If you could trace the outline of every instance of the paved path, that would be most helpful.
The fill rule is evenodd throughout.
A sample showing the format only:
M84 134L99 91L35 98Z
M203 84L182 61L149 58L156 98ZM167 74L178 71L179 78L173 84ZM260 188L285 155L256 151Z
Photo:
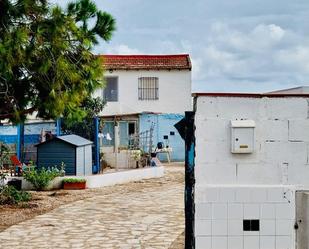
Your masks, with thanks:
M147 249L156 248L164 248L168 249L174 240L182 233L184 228L183 207L183 185L181 172L185 169L178 167L172 167L167 169L167 173L165 177L146 181L142 188L132 192L126 193L121 192L107 195L100 195L59 207L51 212L13 226L0 233L0 248L34 248L38 249L59 248L127 248L143 248ZM180 175L180 177L174 177L174 173Z

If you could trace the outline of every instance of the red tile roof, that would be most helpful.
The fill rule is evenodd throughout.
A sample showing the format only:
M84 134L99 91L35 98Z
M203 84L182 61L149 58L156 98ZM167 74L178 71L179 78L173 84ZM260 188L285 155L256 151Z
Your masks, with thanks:
M100 55L103 59L104 66L106 70L191 70L191 63L190 58L188 54L180 54L178 55Z

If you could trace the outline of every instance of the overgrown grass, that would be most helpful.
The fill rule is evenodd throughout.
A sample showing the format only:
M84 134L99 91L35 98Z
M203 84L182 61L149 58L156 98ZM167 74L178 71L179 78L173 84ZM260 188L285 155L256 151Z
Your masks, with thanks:
M26 202L30 201L32 196L31 195L30 193L24 191L20 191L15 188L16 187L5 185L7 186L2 186L0 189L0 205L4 205L6 204L11 205L15 205L21 202Z
M61 175L61 173L56 167L49 169L41 168L43 169L37 169L26 171L24 172L23 177L28 181L34 186L35 190L40 191L46 189L50 182L57 177Z

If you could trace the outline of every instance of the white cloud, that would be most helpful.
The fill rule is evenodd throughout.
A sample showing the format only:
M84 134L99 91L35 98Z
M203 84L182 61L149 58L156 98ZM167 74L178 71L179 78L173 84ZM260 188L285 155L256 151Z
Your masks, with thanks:
M197 83L199 89L211 84L210 89L217 89L218 86L222 87L221 91L225 91L231 87L236 91L256 91L256 89L267 90L274 88L286 87L298 84L304 85L309 79L309 44L308 39L300 39L300 35L290 30L285 29L277 24L267 24L261 23L246 30L235 27L222 22L214 22L211 26L204 48L201 49L203 59L200 73L204 74L198 78L204 80ZM223 87L225 83L227 87Z
M302 74L309 74L309 43L308 46L298 46L294 47L284 50L278 52L277 57L278 61L284 66L286 66L286 69L289 69Z
M120 55L139 54L143 54L143 52L135 48L130 48L129 46L122 44L118 45L112 46L106 46L107 49L106 50L105 54L113 54Z
M287 0L229 0L195 0L193 5L190 1L168 0L147 1L137 0L112 0L94 0L100 9L110 12L117 19L117 30L111 42L107 44L103 42L95 50L96 52L118 54L157 54L190 53L193 67L192 73L193 89L201 91L266 91L309 83L309 24L308 20L309 10L308 0L299 0L295 1ZM62 4L69 0L51 0Z

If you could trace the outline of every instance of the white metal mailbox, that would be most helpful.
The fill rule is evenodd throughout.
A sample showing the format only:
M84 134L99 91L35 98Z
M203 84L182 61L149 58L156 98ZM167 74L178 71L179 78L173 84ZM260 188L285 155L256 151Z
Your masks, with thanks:
M254 149L254 134L255 122L252 120L235 120L231 121L231 153L252 153Z

